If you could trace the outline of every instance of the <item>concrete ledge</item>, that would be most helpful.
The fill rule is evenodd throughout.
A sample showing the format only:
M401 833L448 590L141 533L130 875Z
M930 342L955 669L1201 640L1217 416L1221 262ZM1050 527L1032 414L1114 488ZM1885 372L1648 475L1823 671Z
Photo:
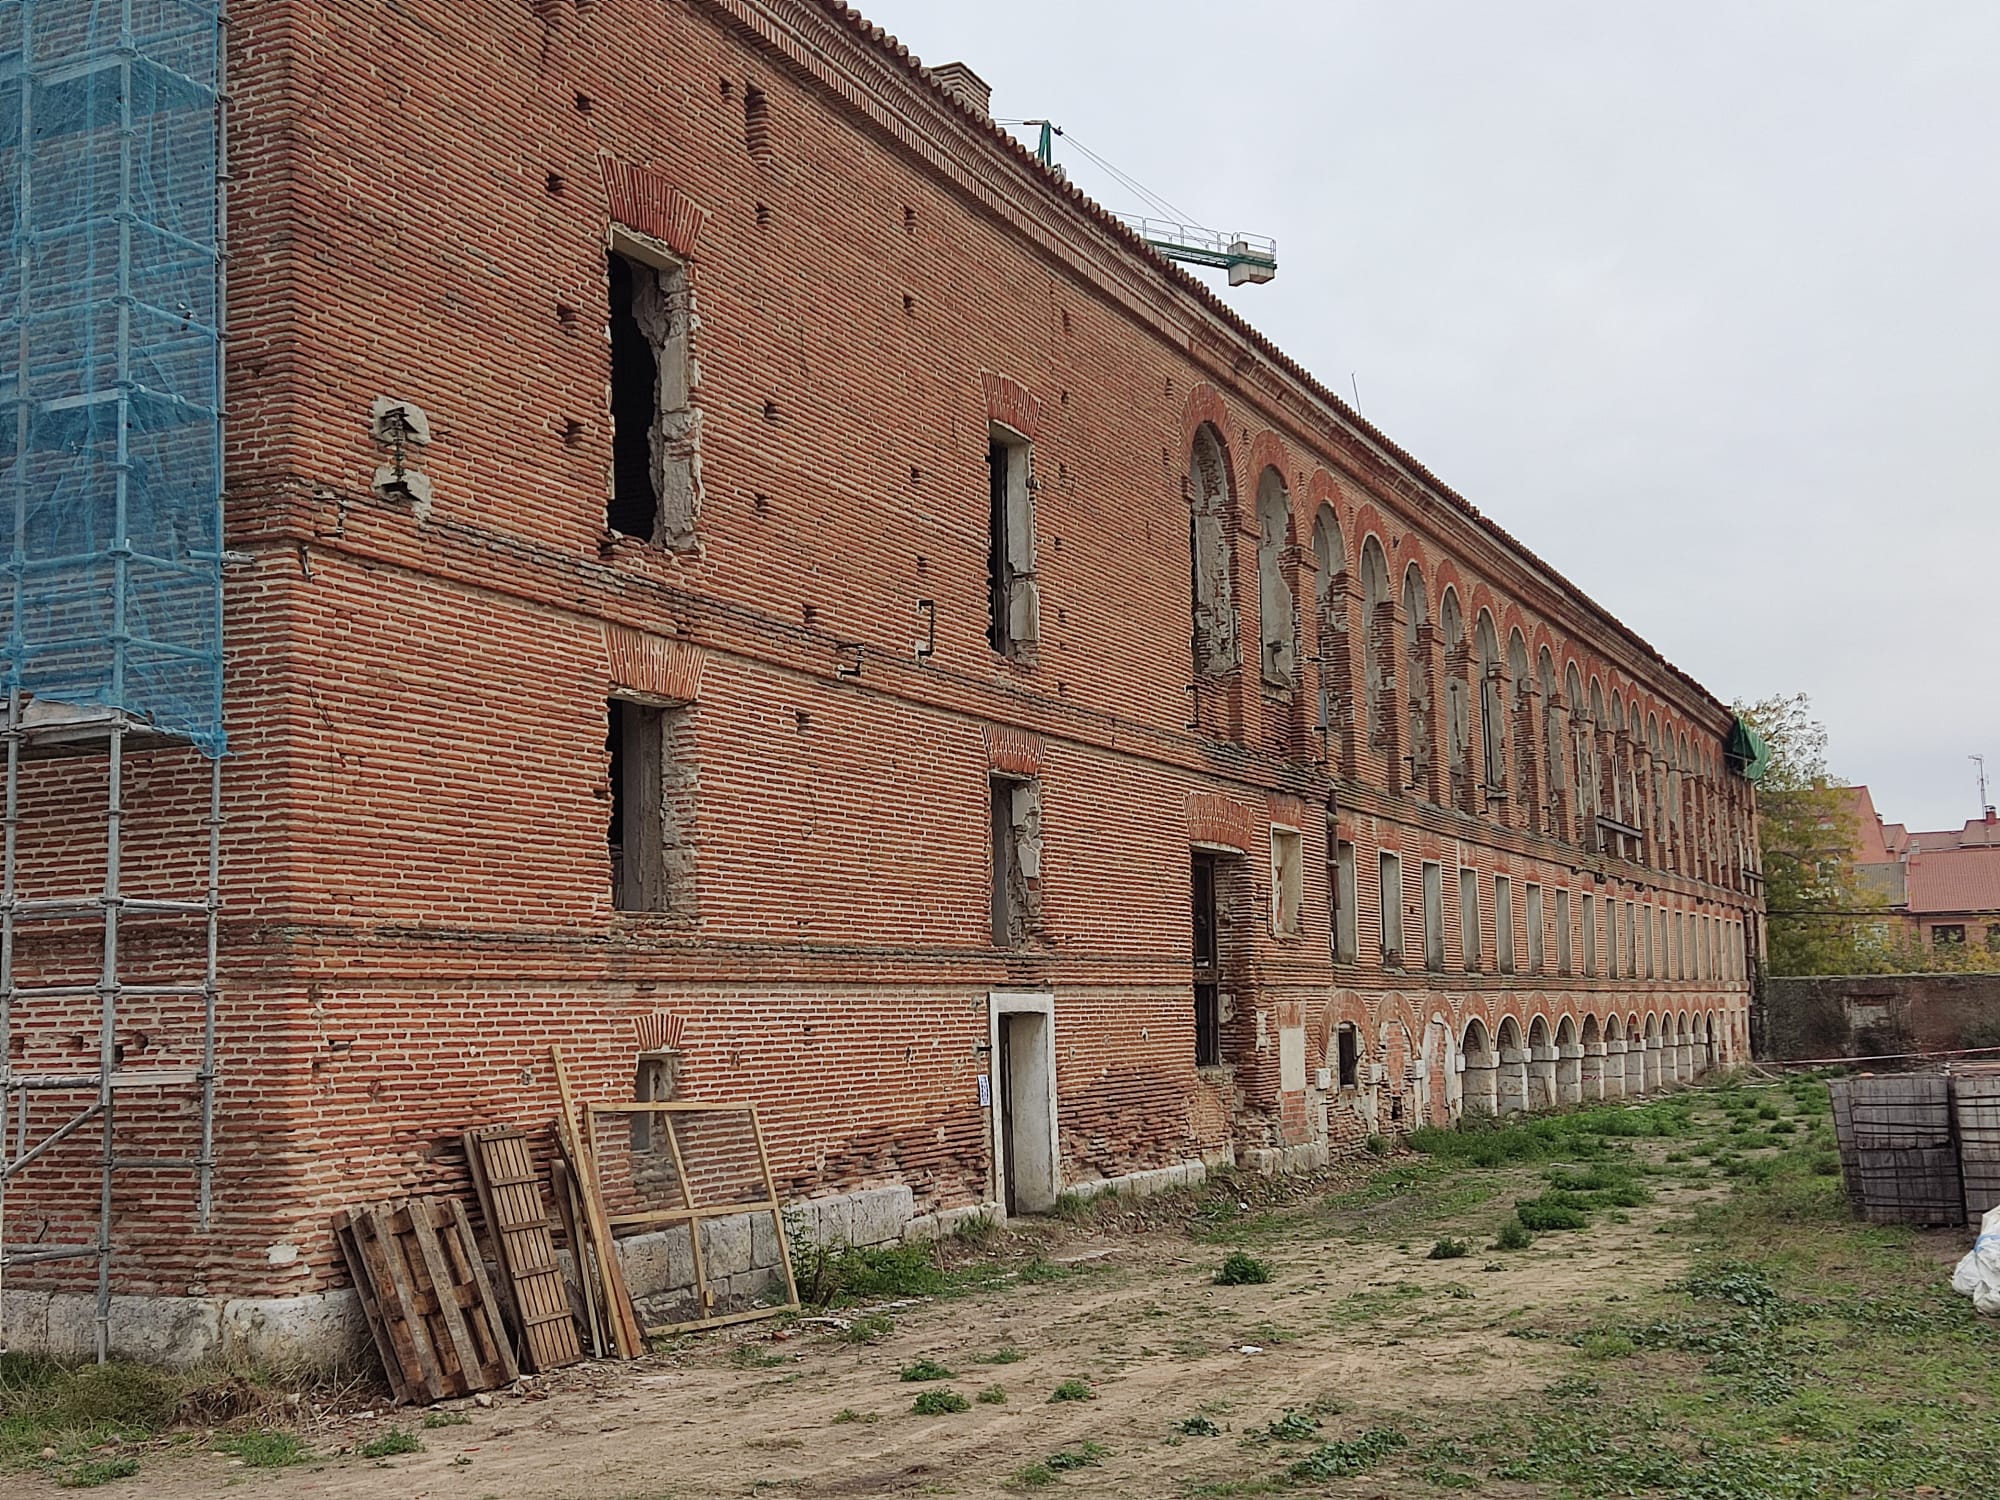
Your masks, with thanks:
M904 1229L905 1241L941 1240L981 1221L997 1224L1005 1220L1004 1205L995 1202L975 1205L967 1205L912 1217Z
M1070 1183L1065 1186L1066 1193L1081 1198L1088 1198L1107 1193L1136 1196L1146 1196L1201 1184L1206 1178L1209 1169L1204 1162L1197 1160L1177 1163L1163 1167L1136 1171L1115 1177Z
M374 1361L372 1342L356 1296L350 1289L280 1298L245 1299L156 1296L113 1296L108 1329L111 1354L118 1357L182 1367L205 1363L266 1366L289 1370L344 1371ZM95 1353L96 1300L93 1294L12 1290L0 1295L6 1349L46 1353L68 1359L88 1359Z
M1244 1153L1244 1166L1265 1175L1273 1175L1324 1169L1331 1160L1331 1148L1324 1142L1310 1142L1282 1148L1253 1148Z

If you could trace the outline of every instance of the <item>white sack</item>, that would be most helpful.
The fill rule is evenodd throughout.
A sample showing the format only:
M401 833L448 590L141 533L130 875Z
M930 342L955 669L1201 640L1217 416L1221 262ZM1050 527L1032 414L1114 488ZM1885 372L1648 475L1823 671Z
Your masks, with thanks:
M1972 1297L1977 1312L2000 1317L2000 1205L1984 1213L1979 1234L1972 1249L1959 1263L1951 1279L1954 1292Z

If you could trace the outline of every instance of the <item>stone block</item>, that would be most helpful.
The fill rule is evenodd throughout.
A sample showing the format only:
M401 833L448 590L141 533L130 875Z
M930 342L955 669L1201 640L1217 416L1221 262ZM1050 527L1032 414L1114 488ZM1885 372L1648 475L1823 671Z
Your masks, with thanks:
M750 1271L752 1263L752 1234L750 1216L742 1214L704 1221L703 1226L704 1273L711 1278L731 1276Z
M895 1185L858 1192L850 1197L850 1243L863 1247L899 1242L913 1213L913 1192L906 1184Z
M639 1235L618 1242L618 1253L629 1290L635 1298L653 1296L690 1287L694 1281L690 1235L679 1226L668 1230Z

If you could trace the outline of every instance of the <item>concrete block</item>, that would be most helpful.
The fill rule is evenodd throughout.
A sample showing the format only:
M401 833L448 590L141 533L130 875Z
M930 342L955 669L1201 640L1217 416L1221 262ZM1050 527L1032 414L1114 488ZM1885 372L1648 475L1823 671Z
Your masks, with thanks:
M690 1236L683 1228L676 1228L637 1236L618 1242L620 1261L629 1289L634 1297L648 1297L681 1290L693 1286L694 1274Z
M109 1308L109 1339L112 1352L147 1359L163 1359L174 1364L191 1365L216 1356L222 1343L223 1309L213 1299L186 1297L114 1297Z
M771 1268L777 1265L781 1255L776 1223L770 1213L758 1213L750 1216L752 1236L752 1265L756 1268Z
M851 1201L847 1196L818 1199L814 1203L817 1214L819 1243L830 1248L852 1244L851 1232L852 1226Z
M913 1192L907 1185L896 1185L861 1191L850 1196L850 1243L864 1247L899 1242L913 1213Z
M703 1248L706 1274L711 1278L737 1275L750 1270L752 1263L752 1233L749 1215L733 1215L726 1218L708 1220L703 1223Z

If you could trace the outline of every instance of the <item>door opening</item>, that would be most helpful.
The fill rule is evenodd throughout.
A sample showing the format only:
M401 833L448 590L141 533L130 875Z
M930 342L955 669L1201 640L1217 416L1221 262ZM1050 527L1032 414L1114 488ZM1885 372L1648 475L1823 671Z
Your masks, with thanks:
M995 1152L999 1194L1009 1216L1053 1210L1058 1193L1052 998L1045 996L997 996L992 997L996 1096L994 1103Z

